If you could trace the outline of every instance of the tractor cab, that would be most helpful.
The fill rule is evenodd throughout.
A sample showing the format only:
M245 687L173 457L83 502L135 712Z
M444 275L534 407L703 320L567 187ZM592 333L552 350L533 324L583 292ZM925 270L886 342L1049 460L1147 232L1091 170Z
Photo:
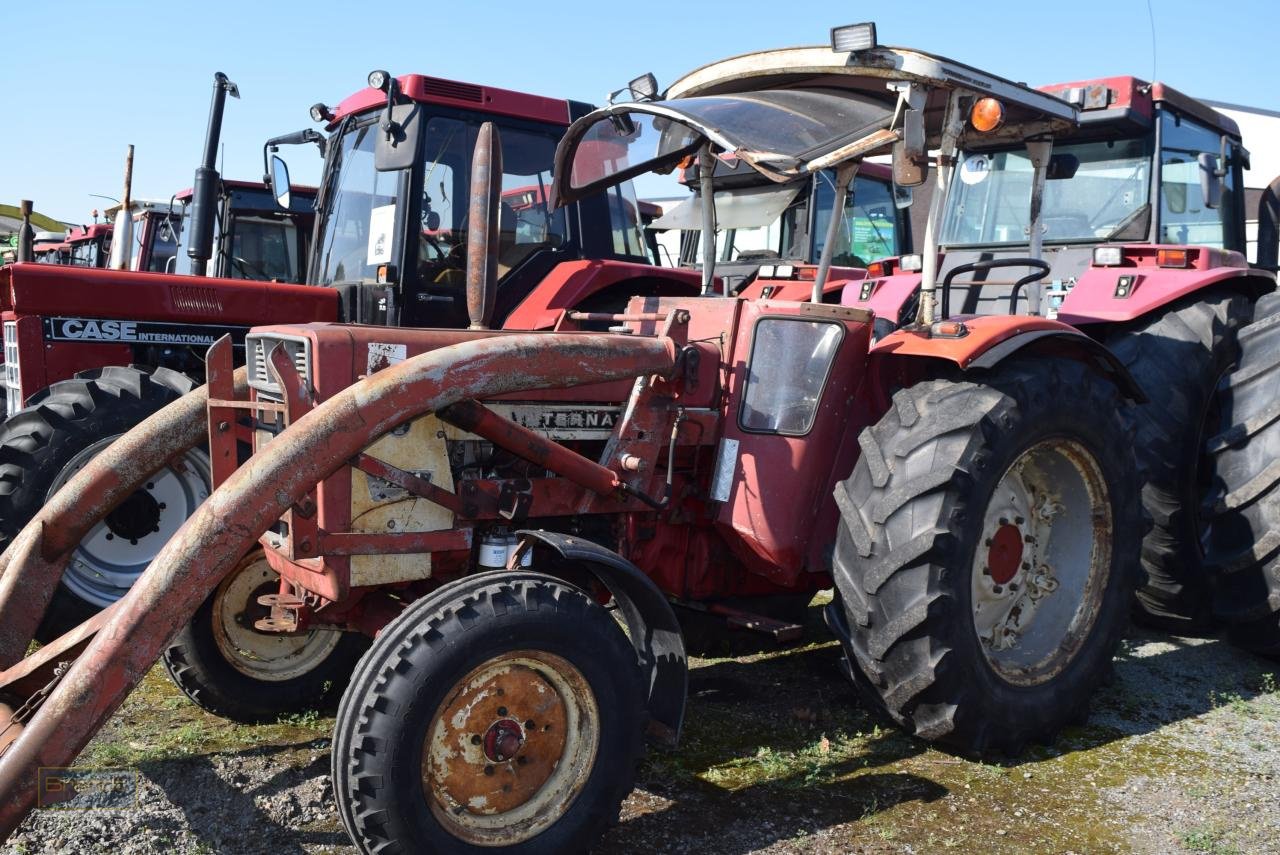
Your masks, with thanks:
M658 282L651 275L652 254L642 228L642 210L629 183L620 182L608 196L597 196L570 210L553 210L547 203L555 149L570 122L591 110L589 105L419 75L396 78L378 70L370 75L370 87L342 101L334 110L318 103L312 117L325 123L327 138L311 130L279 138L279 143L319 143L325 154L324 176L316 202L316 228L307 283L339 290L345 320L399 326L465 327L468 322L465 288L473 153L482 124L491 123L498 133L496 167L501 170L494 322L526 327L553 324L559 300L610 299L599 292L624 279L633 282L611 301L620 307L635 289L675 293L696 291L695 275L666 271ZM266 165L273 186L284 186L289 172L283 160L275 154ZM572 268L556 268L567 262L583 262Z
M114 229L111 223L105 222L74 227L69 230L65 240L68 246L67 263L73 266L93 268L105 268L110 256L112 236Z
M827 170L809 178L778 186L743 163L716 161L713 179L717 234L717 271L729 293L770 297L784 282L801 282L816 269L832 212L835 195L835 171ZM908 210L912 200L911 189L895 187L888 164L865 162L849 187L838 230L833 266L846 269L838 278L840 282L862 277L870 260L910 253L913 244ZM690 187L694 194L667 208L650 226L684 268L699 269L701 200L697 193L698 177L692 171L682 174L682 183ZM743 291L759 278L760 286L749 292ZM838 290L830 293L838 301Z
M69 257L69 247L65 240L65 233L52 231L41 231L35 233L33 243L33 252L34 260L40 263L65 264Z
M704 204L701 233L704 292L710 294L717 260L714 176L718 163L743 164L778 188L834 170L832 210L845 210L850 186L866 158L891 154L893 183L900 187L919 185L926 179L929 151L939 151L939 189L932 198L924 239L924 290L932 297L940 222L956 153L974 145L1020 147L1035 164L1032 183L1042 194L1050 163L1052 135L1077 127L1077 108L1068 102L936 55L875 45L873 35L852 50L821 47L785 49L732 58L700 68L678 80L662 96L611 105L574 126L557 154L556 191L561 202L580 200L643 173L696 169ZM844 218L827 217L818 261L804 290L813 302L823 301L842 240ZM932 299L920 302L920 319L926 326L934 321ZM1027 220L1039 227L1038 205L1024 204Z
M1039 227L1031 231L1028 204L1033 192L1034 161L1027 147L974 135L967 139L949 178L938 235L939 275L948 294L943 314L992 314L1008 312L1014 292L1026 285L1032 312L1077 323L1123 319L1126 309L1109 301L1131 297L1138 280L1119 286L1115 268L1237 269L1246 273L1242 170L1249 160L1237 125L1230 118L1162 83L1149 83L1130 76L1050 85L1041 90L1079 110L1080 125L1055 137L1040 207ZM884 259L857 294L846 292L850 304L868 308L897 324L906 324L915 313L922 258L911 255Z

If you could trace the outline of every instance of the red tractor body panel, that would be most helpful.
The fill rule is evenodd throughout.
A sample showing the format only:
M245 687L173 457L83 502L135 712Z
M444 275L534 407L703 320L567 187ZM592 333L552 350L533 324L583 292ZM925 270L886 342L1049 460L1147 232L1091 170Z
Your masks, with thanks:
M1247 285L1243 280L1253 275L1241 253L1205 247L1138 245L1122 247L1122 264L1115 266L1100 267L1092 265L1081 275L1070 292L1063 300L1058 316L1060 320L1077 325L1101 322L1123 322L1135 319L1167 304L1219 283ZM1185 252L1186 267L1159 266L1158 260L1162 251L1171 251L1179 256Z
M807 301L812 295L812 286L816 278L817 264L789 264L785 262L774 266L793 267L793 273L789 278L768 277L759 276L738 292L738 296L746 300L767 299L793 301ZM823 290L824 297L841 294L848 284L864 280L867 276L867 270L860 268L831 266Z
M701 284L700 272L691 270L659 268L637 263L616 260L580 259L558 264L508 316L502 326L509 330L528 330L551 329L565 310L577 306L590 297L624 281L633 282L637 279L660 279L659 291L672 295L697 295Z

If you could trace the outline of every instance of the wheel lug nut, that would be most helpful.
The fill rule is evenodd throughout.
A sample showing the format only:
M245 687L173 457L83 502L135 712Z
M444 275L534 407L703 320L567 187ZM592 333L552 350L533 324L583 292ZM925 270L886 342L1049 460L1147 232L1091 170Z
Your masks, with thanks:
M517 763L520 765L526 765L528 762L528 758L522 755L517 758Z
M471 743L474 745L478 745L482 743L482 738L478 735L473 735L471 738Z
M526 730L532 730L535 726L535 722L532 720L527 720L525 723Z
M505 716L509 713L505 706L500 706L497 711L498 715Z
M1001 594L1003 591L1003 587L999 585L992 586L994 594Z
M1019 516L1015 516L1014 520L1016 525L1022 525L1025 521L1024 517Z
M484 770L484 774L490 776L494 775L494 767L491 765L486 765Z

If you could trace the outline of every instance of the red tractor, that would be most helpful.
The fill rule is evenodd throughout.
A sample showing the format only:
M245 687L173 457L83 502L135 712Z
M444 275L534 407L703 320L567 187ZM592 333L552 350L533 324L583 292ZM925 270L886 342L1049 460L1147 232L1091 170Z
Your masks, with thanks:
M479 125L492 120L506 136L503 188L549 187L554 149L571 120L589 111L589 105L419 75L396 79L377 71L372 86L346 99L335 110L316 104L312 116L327 125L329 137L309 129L269 141L264 151L290 143L321 143L325 154L324 178L315 203L314 237L288 225L287 214L309 217L310 193L291 190L283 160L274 157L276 209L267 211L260 186L224 181L199 171L179 229L186 252L175 256L175 272L200 274L216 247L220 278L16 264L0 272L10 417L0 430L0 543L7 543L63 484L120 434L204 381L203 355L219 336L231 334L240 360L244 335L252 325L270 321L340 320L408 326L459 327L467 324L463 285L471 152ZM601 196L555 212L542 201L501 206L495 320L515 329L549 328L565 308L621 309L632 294L694 294L699 290L697 273L651 268L634 200L629 185L616 189L612 204ZM82 541L41 636L63 630L119 598L210 490L208 459L198 448L177 460ZM228 80L218 75L208 138L216 142ZM305 266L307 286L286 284ZM248 284L238 277L264 275L274 281ZM398 129L389 140L382 122Z
M1239 328L1250 319L1254 299L1275 287L1274 274L1247 265L1242 170L1249 159L1234 121L1167 85L1125 76L1042 87L1080 110L1080 127L1053 140L1051 154L1019 141L975 142L961 154L956 170L938 171L936 197L942 206L936 256L904 256L879 260L859 287L844 290L843 304L875 311L879 336L913 319L920 313L921 280L935 275L940 282L937 321L1014 312L1019 304L1039 315L1068 323L1116 354L1152 400L1125 411L1145 480L1143 503L1154 524L1144 539L1142 563L1147 578L1137 593L1140 619L1185 633L1212 628L1210 581L1217 560L1210 552L1251 550L1259 534L1239 525L1229 533L1218 525L1208 550L1210 518L1201 508L1211 492L1212 455L1207 440L1218 430L1214 391L1237 360ZM1048 158L1039 231L1030 232L1023 202L1033 190L1038 158Z
M0 557L0 695L11 710L0 765L0 831L11 831L40 796L38 767L67 765L159 657L195 700L220 710L289 700L216 667L217 639L284 638L299 674L348 636L374 637L344 692L333 741L333 789L343 824L362 851L577 851L589 847L629 791L644 736L672 746L680 735L687 679L684 645L671 603L713 609L837 589L828 620L847 651L847 670L868 697L916 734L965 749L1015 751L1083 715L1120 641L1138 572L1143 525L1128 409L1146 396L1122 361L1100 342L1061 320L1023 313L938 318L935 264L926 266L918 314L874 343L871 311L823 302L840 226L832 224L806 301L650 294L588 311L564 304L553 331L494 330L503 247L501 175L521 136L476 128L471 192L464 282L453 283L430 241L420 252L442 293L467 306L468 330L321 323L262 327L246 337L247 369L233 370L230 340L211 349L207 383L124 436L66 483ZM697 167L703 198L712 199L715 162L734 158L779 184L835 168L835 211L864 158L892 153L896 177L910 182L933 150L942 176L926 225L925 258L934 260L954 164L960 152L1032 141L1033 179L1023 209L1032 235L1041 232L1050 139L1079 131L1076 105L938 56L876 45L871 24L833 30L833 46L754 53L698 68L656 98L656 85L630 87L645 96L579 117L557 147L552 193L561 206L612 198L636 174ZM167 461L207 442L216 488L120 602L26 658L30 638L79 540ZM384 217L371 202L353 218L373 226L324 262L379 277ZM402 139L408 112L394 108L371 132L374 163L401 163L377 141ZM714 210L705 210L703 245L715 234ZM445 204L432 171L429 210ZM701 271L710 293L715 255ZM358 150L358 135L328 157Z

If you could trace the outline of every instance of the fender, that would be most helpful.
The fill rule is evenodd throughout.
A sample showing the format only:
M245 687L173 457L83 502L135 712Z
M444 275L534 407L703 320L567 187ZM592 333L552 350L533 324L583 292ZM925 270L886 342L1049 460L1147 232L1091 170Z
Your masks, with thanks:
M687 695L687 659L681 631L672 607L654 582L632 563L611 550L576 536L537 530L523 530L516 533L519 537L532 539L553 550L563 559L589 570L613 595L625 620L629 636L639 658L649 690L647 707L650 717L650 735L663 746L674 748L679 740Z
M536 330L553 328L562 312L577 306L585 299L611 286L630 279L644 279L654 284L654 292L674 296L696 296L701 290L700 272L693 270L654 267L650 265L613 260L574 260L556 265L507 317L501 328L511 330Z
M1132 321L1175 301L1216 285L1220 285L1255 295L1275 288L1275 274L1247 267L1239 253L1196 247L1170 247L1188 252L1190 268L1161 268L1154 264L1154 254L1160 247L1124 247L1126 261L1141 249L1143 253L1138 264L1109 267L1088 266L1063 301L1058 316L1060 320L1075 325ZM1128 277L1129 285L1125 288L1120 277ZM1150 264L1145 253L1150 248Z
M924 358L952 363L962 369L991 369L1016 353L1054 356L1076 359L1115 384L1121 393L1137 403L1146 403L1147 396L1120 360L1103 345L1076 329L1060 321L1031 316L965 316L951 319L964 324L964 334L957 337L932 336L919 329L900 329L886 336L871 348L870 353L884 368L900 367L900 361Z

